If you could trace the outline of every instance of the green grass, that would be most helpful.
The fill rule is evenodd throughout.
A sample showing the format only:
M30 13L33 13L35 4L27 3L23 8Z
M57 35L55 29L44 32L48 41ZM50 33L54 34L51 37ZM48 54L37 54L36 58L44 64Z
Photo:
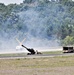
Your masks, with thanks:
M0 54L0 56L11 56L9 57L13 56L11 57L16 56L23 56L27 54L25 53L13 53L11 54Z
M46 52L42 52L45 54L62 54L62 51L48 51Z
M11 54L0 54L0 56L24 56L28 54L25 53L15 53ZM62 51L48 51L46 52L41 52L44 54L62 54Z
M3 67L7 68L6 67L10 68L10 66L16 68L21 68L19 69L24 68L42 68L55 67L61 67L70 66L74 66L74 56L59 56L61 57L56 57L42 58L31 58L17 59L11 59L13 60L9 59L11 60L7 59L8 60L4 59L0 59L0 68L5 68Z

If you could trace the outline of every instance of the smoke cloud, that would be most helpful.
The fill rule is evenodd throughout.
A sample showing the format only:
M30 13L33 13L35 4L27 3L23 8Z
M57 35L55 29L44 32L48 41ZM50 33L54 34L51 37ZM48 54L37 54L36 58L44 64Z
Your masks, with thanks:
M63 16L58 15L57 11L60 9L56 6L58 5L54 6L50 4L49 6L45 6L41 7L40 6L30 7L26 9L25 10L25 7L23 11L15 12L10 13L13 14L17 15L16 16L12 16L12 15L6 19L8 20L5 21L5 25L3 22L2 26L6 28L2 28L5 30L3 31L2 32L0 37L1 37L0 45L1 49L15 49L18 44L19 46L19 44L16 40L17 37L21 42L25 37L26 39L23 44L28 47L30 48L34 47L32 48L39 47L54 47L59 46L60 42L58 38L57 40L57 36L55 31L58 31L58 29L61 25L62 20L63 19L59 18ZM52 32L53 34L54 35L49 35L49 37L47 33L48 31L48 27L51 26L50 32ZM61 8L63 9L59 11L63 11L62 10L64 11L64 8ZM62 12L61 15L64 15ZM59 22L57 21L58 18ZM10 27L10 29L7 28ZM53 31L55 32L55 33L54 34ZM3 35L3 39L2 37ZM57 16L57 19L56 18Z

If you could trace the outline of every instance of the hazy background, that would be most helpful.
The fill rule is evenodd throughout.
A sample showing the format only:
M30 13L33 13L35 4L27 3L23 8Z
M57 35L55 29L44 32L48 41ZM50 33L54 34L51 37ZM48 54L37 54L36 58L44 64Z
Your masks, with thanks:
M67 2L61 1L57 1L41 0L24 0L26 1L21 1L21 3L18 1L20 4L11 4L7 5L3 4L4 2L7 3L5 1L0 4L0 48L1 50L6 49L7 51L7 49L9 50L16 49L16 46L20 45L19 44L16 40L17 37L21 42L25 37L27 39L22 43L26 46L30 48L41 48L45 49L53 47L52 48L56 47L55 48L62 46L61 41L62 40L63 40L69 35L74 36L73 32L74 28L73 30L74 26L73 28L74 23L73 10L72 10L74 6L73 7L73 2L71 1L69 2L65 1ZM12 0L13 3L17 3L16 0L15 1L15 2ZM71 26L72 28L70 31ZM70 2L71 4L71 5L69 4ZM11 1L6 1L9 2ZM71 9L71 14L70 12Z

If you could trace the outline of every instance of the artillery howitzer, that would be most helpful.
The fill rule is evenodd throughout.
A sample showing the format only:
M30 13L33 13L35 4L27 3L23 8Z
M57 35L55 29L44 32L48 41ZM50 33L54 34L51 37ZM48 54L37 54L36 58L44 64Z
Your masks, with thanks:
M36 53L35 50L32 48L28 48L23 45L20 45L30 52L31 53L26 54L29 55L39 54L43 54L40 52L39 53L36 49Z
M33 54L31 55L35 54L35 53L34 49L30 48L32 49L25 47L24 45L20 45L30 52L30 53L27 54L30 55Z
M25 40L25 38L21 43L16 37L17 42L18 40L19 46L25 47L24 48L30 52L31 53L27 53L27 55L31 55L38 54L42 54L40 51L39 53L37 49L36 51L32 48L28 48L22 44Z

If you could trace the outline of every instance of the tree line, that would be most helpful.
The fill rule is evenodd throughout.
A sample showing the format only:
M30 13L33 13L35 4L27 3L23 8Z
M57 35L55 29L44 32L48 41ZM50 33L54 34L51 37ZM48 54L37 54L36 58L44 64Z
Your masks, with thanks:
M30 35L34 37L45 38L50 39L48 40L56 39L60 40L62 46L63 45L73 45L74 43L74 2L71 0L61 0L57 1L57 0L56 1L42 0L24 0L21 4L17 5L19 4L12 4L6 5L2 3L0 3L0 37L9 38L7 39L14 38L13 36L17 35L15 36L20 37L20 36L24 37L25 36L29 38L28 36Z

